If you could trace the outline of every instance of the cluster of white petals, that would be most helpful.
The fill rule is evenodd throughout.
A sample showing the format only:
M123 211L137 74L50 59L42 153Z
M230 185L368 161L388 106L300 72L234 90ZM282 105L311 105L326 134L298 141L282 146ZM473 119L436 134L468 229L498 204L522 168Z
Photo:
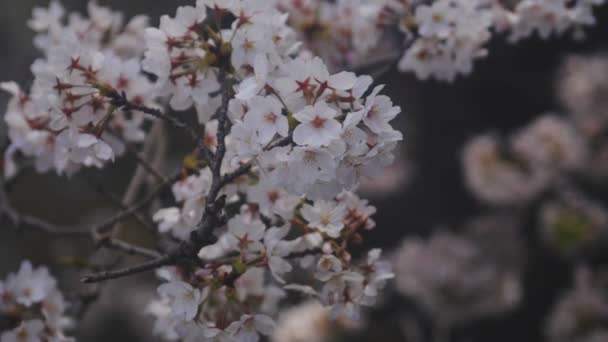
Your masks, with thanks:
M451 325L510 310L517 306L522 299L521 276L519 271L511 257L517 245L517 241L513 239L516 225L510 226L505 218L498 216L495 222L488 218L482 218L471 223L470 232L462 237L446 231L437 231L426 241L416 238L407 238L396 253L394 260L397 290L403 295L418 303L428 313L444 324Z
M542 235L549 245L557 250L558 252L566 254L579 253L585 248L593 247L593 244L605 237L608 232L606 228L608 227L608 211L604 206L597 202L584 197L580 194L564 192L560 197L544 204L539 214L540 223L542 228Z
M390 123L402 111L381 93L383 85L372 87L373 78L348 72L331 73L321 59L301 52L295 31L287 25L287 16L278 10L274 3L260 0L225 1L198 0L195 5L179 7L175 16L163 15L158 28L146 28L144 17L137 17L124 26L120 15L91 3L88 18L72 15L65 23L63 9L53 1L48 9L36 9L30 25L40 34L35 40L46 57L34 63L35 83L27 95L14 84L4 84L14 95L7 117L11 130L10 156L23 155L34 158L40 170L72 171L80 165L101 167L121 152L120 143L144 140L144 114L132 109L131 103L147 109L166 102L178 118L182 111L195 111L204 130L198 152L189 156L181 177L172 187L175 205L159 209L153 216L160 232L186 243L204 220L209 193L216 190L233 212L215 230L217 242L200 249L198 266L187 270L181 265L160 270L163 283L158 289L159 299L149 305L148 311L157 317L156 331L168 339L250 341L272 333L279 301L295 291L317 298L335 316L358 317L360 307L372 305L387 280L393 277L389 264L380 259L381 251L374 248L363 261L351 256L350 247L361 242L363 232L373 228L375 209L352 192L362 177L374 177L393 161L393 151L403 136ZM222 155L219 174L226 176L244 167L245 172L218 188L217 170L209 162L209 156ZM308 270L309 278L300 277L302 270Z
M18 325L14 329L0 333L0 342L41 342L45 341L54 342L69 342L74 340L65 336L64 331L70 321L63 315L66 307L63 296L57 287L56 281L45 267L34 268L29 261L24 261L18 272L9 274L5 280L0 282L0 315L14 318Z
M390 265L380 259L381 251L374 248L363 261L351 256L350 247L361 242L363 232L373 228L375 208L353 193L362 178L376 176L393 161L393 151L403 135L390 124L401 111L371 78L350 72L332 73L321 59L301 51L296 32L288 24L288 15L280 11L274 1L258 0L219 1L199 0L192 6L178 7L175 16L163 15L158 28L147 27L147 18L139 15L124 25L122 15L90 2L87 17L76 14L67 15L55 0L46 8L36 8L28 25L37 33L35 44L44 55L31 66L35 77L31 90L23 91L14 83L2 83L2 88L13 95L6 114L11 143L3 164L8 177L18 171L17 157L33 158L38 171L74 172L82 166L101 167L123 152L125 143L137 143L146 139L146 114L184 126L180 111L197 111L198 123L188 131L197 141L196 152L185 158L182 175L172 187L175 205L159 209L152 217L160 232L187 244L206 218L210 199L225 198L227 216L212 229L218 240L199 251L200 265L189 270L179 266L163 269L158 301L151 304L148 311L158 317L156 331L168 339L251 341L272 333L278 304L291 291L304 292L329 308L332 316L358 317L360 307L373 305L384 283L393 276ZM179 113L162 114L160 103ZM308 269L309 278L292 276Z
M599 76L608 69L608 61L603 53L587 56L579 55L566 58L561 68L557 91L566 115L544 114L506 139L494 134L484 134L474 138L465 146L462 158L465 180L472 193L485 204L504 207L531 208L537 200L543 201L537 214L544 241L557 252L570 256L578 255L585 247L593 247L593 242L605 235L605 223L608 216L608 211L586 191L580 180L596 184L603 182L608 175L608 142L605 137L608 122L605 108L606 102L606 81Z
M440 0L436 1L408 0L340 0L336 1L320 0L278 0L278 7L291 13L292 25L300 31L308 47L332 63L337 68L347 65L364 65L375 56L394 55L395 50L405 50L398 64L400 71L412 71L421 79L433 78L452 82L456 76L470 73L475 61L487 55L486 47L493 35L506 34L512 43L537 33L542 39L571 32L577 37L583 37L583 28L596 24L593 12L594 7L604 4L604 0L519 0L511 1L489 0Z
M540 193L549 183L550 176L544 169L538 168L530 169L524 168L516 161L507 157L501 147L501 142L496 135L487 134L476 137L465 146L462 159L466 184L476 197L485 202L495 205L508 205L525 203Z
M608 330L605 324L608 317L608 298L606 294L606 282L601 279L606 275L600 272L595 273L585 266L580 266L576 269L573 287L565 293L556 304L547 322L546 332L551 342L599 342L608 338Z
M141 142L145 135L142 126L145 120L142 113L117 111L106 98L107 92L111 90L128 94L130 100L138 104L153 105L152 84L142 72L138 61L143 51L143 31L147 25L147 17L139 16L124 24L121 14L91 2L88 8L88 17L73 14L66 18L64 10L58 2L52 1L48 8L36 8L28 24L36 33L35 44L42 53L43 57L35 61L31 68L35 78L30 89L24 90L12 82L2 83L1 88L12 95L5 117L9 130L11 144L6 153L7 163L13 165L12 158L18 153L34 159L37 170L41 172L53 170L59 173L72 173L82 166L101 167L123 151L125 142ZM14 169L6 171L8 176L14 173Z
M551 114L545 114L526 127L514 133L508 141L503 141L497 135L486 134L475 138L465 146L463 154L463 163L467 185L478 198L492 205L524 205L549 188L565 174L582 170L589 159L588 140L577 125L566 118Z
M369 251L367 259L360 261L353 260L347 246L360 242L362 230L374 228L374 223L369 216L376 210L350 192L341 193L335 200L310 202L304 198L290 195L277 188L258 183L245 198L239 213L228 221L226 229L219 235L217 243L204 247L199 254L204 266L184 273L176 268L165 268L160 274L167 282L159 287L160 300L153 303L150 312L157 317L157 330L167 337L176 336L183 338L194 336L202 340L257 340L258 334L267 335L272 333L278 303L294 291L314 298L326 306L333 317L358 318L360 307L373 305L380 290L393 275L389 263L380 260L380 249ZM308 279L301 274L309 274Z

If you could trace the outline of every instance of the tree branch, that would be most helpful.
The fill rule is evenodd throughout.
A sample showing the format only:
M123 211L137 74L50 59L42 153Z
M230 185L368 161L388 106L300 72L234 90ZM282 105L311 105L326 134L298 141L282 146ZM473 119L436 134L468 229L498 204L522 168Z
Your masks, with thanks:
M168 115L162 112L161 110L130 102L124 92L122 93L121 94L114 90L107 92L106 96L111 99L111 103L116 107L121 108L126 111L139 111L165 121L178 128L186 132L193 141L197 143L197 146L203 150L203 155L208 163L212 163L209 157L213 155L203 143L204 139L196 130L187 123L181 120L176 116Z
M178 180L182 173L178 173L171 177L164 182L160 184L154 189L147 196L137 203L126 209L120 212L100 223L96 225L91 228L91 232L99 236L108 235L111 231L113 225L122 220L134 214L145 207L153 200L157 197L159 193L174 182Z
M249 171L251 166L248 164L243 166L234 172L223 176L221 174L221 167L226 151L225 139L231 128L231 123L227 114L229 101L234 96L233 81L225 72L221 71L218 78L222 84L221 90L222 102L217 113L218 126L217 139L218 143L215 154L212 155L212 159L207 161L212 173L212 183L207 197L202 221L192 233L189 240L184 242L167 254L145 263L128 268L112 271L101 272L84 277L82 281L86 283L92 283L124 277L174 264L182 260L198 260L198 251L203 247L214 242L212 233L215 227L219 226L222 222L219 215L225 204L225 196L218 197L220 191L225 185Z
M161 257L161 254L153 250L130 244L124 241L112 238L107 238L109 239L105 239L101 242L101 246L111 249L119 250L127 254L134 255L139 255L151 259L156 259Z
M116 196L108 191L98 184L93 184L91 181L91 184L99 194L111 201L114 206L121 210L124 210L128 208L128 206L123 204L121 200ZM146 227L151 232L157 231L156 227L152 223L149 217L145 217L140 213L133 214L133 218L137 220L137 222Z
M165 255L152 260L132 267L111 271L106 271L83 277L81 281L85 283L94 283L112 279L120 278L140 273L157 269L174 263L175 261L175 256L169 255Z
M162 143L159 138L162 134L164 122L159 120L154 123L147 137L142 150L142 157L133 150L135 156L140 162L135 171L132 177L120 203L126 207L132 205L141 191L142 187L148 182L148 177L146 177L146 170L157 176L162 182L166 182L166 178L156 171L147 161L158 149L156 148L158 144ZM115 224L110 231L113 235L117 236L125 225L124 220Z

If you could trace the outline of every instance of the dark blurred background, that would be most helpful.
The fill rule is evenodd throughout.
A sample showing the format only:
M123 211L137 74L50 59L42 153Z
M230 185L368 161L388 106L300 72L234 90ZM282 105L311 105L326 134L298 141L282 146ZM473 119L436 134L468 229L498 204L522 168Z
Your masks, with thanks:
M476 64L473 75L459 78L452 84L418 80L415 76L390 70L377 81L386 84L385 92L404 109L398 125L405 135L402 153L410 165L408 179L397 192L371 199L380 212L375 217L378 228L369 234L366 242L371 246L396 247L403 237L410 235L427 236L435 228L442 225L455 227L484 209L465 188L460 161L463 144L477 134L489 131L509 132L530 122L532 118L544 112L560 109L554 88L557 68L567 54L600 51L608 47L608 8L604 7L597 12L599 24L587 31L587 39L577 43L568 37L544 41L534 37L512 46L499 37L489 45L490 55ZM88 171L68 179L51 175L40 177L27 170L11 187L11 199L17 207L58 223L78 223L87 218L98 218L109 213L112 206L94 190L99 185L120 196L134 167L132 162L120 161L103 172ZM529 240L529 258L525 273L524 305L514 312L473 324L454 333L455 340L505 342L518 341L543 342L544 317L551 308L557 294L570 284L571 265L551 256L541 247L532 227L522 227ZM92 310L85 329L80 329L80 341L152 341L146 332L150 329L151 319L139 324L131 324L142 319L127 305L110 305L128 297L143 306L155 289L142 284L152 276L142 276L140 281L119 281L103 291L101 304ZM15 80L25 87L32 79L29 67L38 54L31 44L32 34L25 24L33 6L41 5L42 1L30 0L11 1L3 0L0 6L0 81ZM49 255L69 255L83 253L89 246L50 240L45 236L29 232L19 232L1 227L0 232L0 277L17 268L21 260L29 259L37 263L48 263ZM127 17L140 13L149 14L155 26L161 14L174 12L177 5L188 4L193 1L99 0L100 4L123 10ZM69 10L83 10L87 2L80 0L63 0L63 5ZM0 108L4 110L8 96L3 93L0 97ZM68 274L65 279L75 278Z

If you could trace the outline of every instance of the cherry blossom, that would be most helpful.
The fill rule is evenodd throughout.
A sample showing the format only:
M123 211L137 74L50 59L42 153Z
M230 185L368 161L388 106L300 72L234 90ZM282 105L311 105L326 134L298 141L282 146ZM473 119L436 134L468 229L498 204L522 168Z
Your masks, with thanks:
M187 341L256 341L272 334L280 307L293 287L307 288L336 315L359 316L359 307L372 305L392 273L376 249L363 261L350 255L352 247L363 239L364 230L373 228L375 208L353 193L362 177L374 177L393 159L392 153L403 136L390 125L401 111L369 76L341 70L335 72L324 60L305 50L279 1L247 0L222 1L200 0L194 4L178 7L173 15L162 15L158 27L148 27L148 17L138 15L125 22L121 14L91 1L85 15L67 15L57 2L35 10L29 25L36 33L35 44L43 54L33 65L34 83L27 92L14 83L2 83L2 88L12 96L6 115L11 142L4 167L18 171L18 155L34 160L37 170L71 175L84 167L102 168L155 139L149 124L167 123L187 134L193 145L189 154L172 159L182 160L178 174L170 179L161 172L153 177L165 182L172 194L154 197L163 199L137 210L140 215L148 207L160 238L170 250L142 251L147 258L160 254L163 261L155 265L160 279L157 296L145 310L156 318L154 332L168 339ZM25 265L21 272L1 283L1 309L22 305L40 311L45 324L62 325L64 302L48 272ZM352 17L360 34L377 34L374 16L382 6L368 5L365 18ZM111 247L115 237L106 231L90 234L103 247ZM47 341L62 340L62 327L56 328L56 336L43 336ZM29 289L21 278L34 278L37 287ZM365 37L356 39L357 47L369 44ZM342 2L343 11L357 8Z
M175 282L167 283L160 286L158 289L159 294L163 297L168 299L174 317L178 317L182 320L186 321L191 320L197 315L200 303L205 299L199 290L195 289L187 283L177 281Z
M33 342L46 341L69 342L74 340L64 335L64 329L68 327L68 320L65 314L67 305L62 294L57 288L57 281L50 274L46 267L34 268L30 261L23 261L17 273L10 273L4 281L0 281L0 314L14 317L18 326L11 330L0 333L0 342L20 342L24 341Z

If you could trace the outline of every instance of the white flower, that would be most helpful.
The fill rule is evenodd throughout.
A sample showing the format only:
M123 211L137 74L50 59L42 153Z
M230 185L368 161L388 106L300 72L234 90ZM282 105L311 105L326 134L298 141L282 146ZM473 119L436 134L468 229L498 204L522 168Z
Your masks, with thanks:
M345 207L341 205L337 205L333 202L319 200L314 202L314 205L305 204L301 210L303 218L307 221L309 226L329 235L330 237L335 238L339 237L344 225L343 221L345 217Z
M295 129L293 133L293 141L299 145L303 145L315 147L325 146L329 145L332 141L339 138L341 133L341 126L339 122L334 119L337 113L324 102L319 102L313 106L308 106L293 116L301 123Z
M175 226L180 222L181 217L181 213L179 208L175 207L170 207L172 208L167 208L161 209L156 212L153 217L154 222L159 222L159 230L162 234L168 232Z
M301 57L292 60L284 65L283 69L288 76L277 80L277 87L279 92L283 95L289 98L297 94L312 102L315 99L323 98L323 94L335 91L345 91L353 88L358 80L355 73L343 72L333 75L330 74L324 62L318 57L307 59Z
M242 315L239 321L234 322L229 325L226 331L230 332L235 340L241 342L255 342L259 341L259 334L269 336L273 331L275 324L271 317L264 315L256 314L258 315Z
M257 185L249 187L247 192L248 196L248 201L258 204L260 211L267 215L275 214L289 220L294 214L294 210L300 201L300 199L296 196L289 195L286 190L271 179L264 179L257 184Z
M273 334L273 341L280 342L290 342L311 341L326 342L330 340L335 326L338 322L332 321L329 316L329 312L328 308L315 301L310 301L291 308L282 313L277 323L276 329Z
M306 193L310 189L311 185L317 181L323 180L328 181L334 179L336 172L336 162L334 158L328 150L320 148L313 148L295 147L289 156L289 160L288 167L289 173L287 177L285 186L294 194Z
M198 173L188 176L187 178L178 180L172 187L172 191L177 202L181 202L190 199L200 199L209 189L211 185L211 172L208 167Z
M66 303L62 294L59 290L55 289L45 298L41 305L41 310L44 316L46 325L51 327L59 331L66 324L66 319L63 315L66 308Z
M29 261L23 261L18 273L8 278L6 286L9 291L14 297L15 301L20 304L24 305L28 307L41 302L52 292L56 285L56 281L49 273L47 268L43 267L34 269Z
M230 150L233 154L241 159L247 159L256 156L262 152L264 145L260 142L261 140L253 127L249 127L243 123L238 122L234 124L230 133L231 148Z
M153 331L154 335L159 335L169 340L177 340L179 336L176 331L176 327L178 323L178 321L174 319L172 315L171 316L172 310L167 299L163 300L157 300L150 302L147 306L145 310L146 313L154 316L156 320L154 324Z
M191 231L195 228L202 218L203 212L203 207L198 200L189 200L184 203L183 208L174 207L164 208L157 211L153 217L153 221L159 224L158 228L160 233L166 233L171 232L174 237L183 240L187 240Z
M28 26L33 30L38 32L47 30L51 28L52 26L57 25L64 15L65 11L61 4L57 1L51 1L48 8L39 7L35 7L32 12L32 18L28 22Z
M42 335L44 328L44 323L39 320L31 320L22 322L20 326L19 326L13 330L3 333L0 338L0 342L43 342Z
M338 258L333 255L329 254L330 255L323 255L319 260L317 264L317 269L315 273L315 278L321 281L325 282L329 280L334 277L334 275L341 273L343 271L343 267L342 263Z
M163 284L159 286L158 291L159 295L163 298L167 298L172 311L172 315L177 319L184 321L188 321L192 320L197 316L200 304L205 300L205 295L200 290L193 288L190 284L179 281L174 281L172 282Z
M392 120L401 112L400 108L393 105L392 101L386 95L377 95L382 90L383 86L378 86L373 91L371 95L367 97L364 110L363 121L367 127L368 127L375 133L380 133L393 130L389 123Z
M272 97L264 97L256 96L249 100L248 103L249 110L245 116L244 121L245 125L256 131L261 144L268 144L276 134L278 134L283 137L287 137L289 128L287 118L282 112L282 106L279 101Z
M368 252L368 256L364 267L366 280L363 294L365 297L361 304L369 305L373 305L377 296L378 296L379 292L386 284L387 280L395 278L390 262L380 260L381 250L379 249L373 249Z
M233 51L231 56L232 64L237 69L247 65L248 66L254 66L257 56L263 56L272 51L273 47L271 40L271 33L266 27L259 25L249 25L239 29L236 33L232 42Z
M191 108L194 104L199 105L207 105L209 101L209 94L218 90L220 86L216 80L206 75L201 75L196 73L186 77L179 78L176 83L170 103L171 107L175 110L179 111L183 111Z
M245 301L249 297L263 296L265 292L265 284L264 280L265 273L263 268L257 267L250 268L235 281L235 287L237 294L238 299L241 301Z
M274 278L281 283L286 283L282 277L285 274L292 271L293 266L284 258L294 251L297 243L297 241L287 241L283 239L289 234L289 226L285 226L281 228L273 227L268 229L264 236L264 244L268 258L269 268Z
M241 100L248 100L255 96L267 85L268 76L269 72L269 64L268 59L265 55L261 54L257 54L255 57L253 66L254 70L254 76L248 78L244 80L238 85L238 89L235 95L235 98Z
M242 215L237 215L228 222L228 232L220 238L220 242L225 249L241 252L245 256L261 252L263 249L263 244L259 241L263 240L264 232L266 228L262 222L256 220L249 222L246 221Z
M72 158L84 160L87 158L92 157L98 159L102 161L112 160L114 158L114 154L112 148L105 142L91 134L78 134L75 138L75 144L78 149L78 154Z
M415 15L418 26L418 32L423 36L436 36L442 38L446 38L452 30L451 26L452 18L451 19L452 11L452 7L449 1L438 1L429 6L423 5L417 7Z

